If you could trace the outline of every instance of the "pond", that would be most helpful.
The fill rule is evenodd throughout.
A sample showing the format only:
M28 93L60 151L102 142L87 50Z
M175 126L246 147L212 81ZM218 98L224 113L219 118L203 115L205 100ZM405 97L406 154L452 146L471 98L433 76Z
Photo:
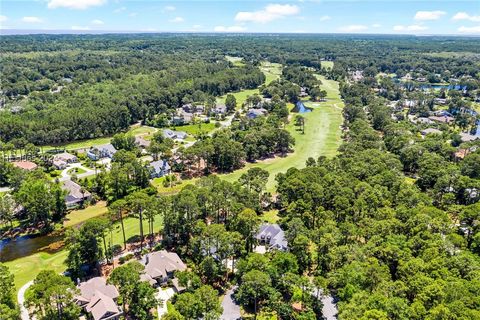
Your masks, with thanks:
M303 102L302 101L298 101L295 106L294 110L292 110L293 112L302 113L307 113L312 111L312 109L305 106Z
M27 256L40 252L55 253L63 247L64 243L63 241L64 233L60 231L57 231L47 235L27 235L18 237L11 239L4 239L0 241L0 262L5 262L10 261Z

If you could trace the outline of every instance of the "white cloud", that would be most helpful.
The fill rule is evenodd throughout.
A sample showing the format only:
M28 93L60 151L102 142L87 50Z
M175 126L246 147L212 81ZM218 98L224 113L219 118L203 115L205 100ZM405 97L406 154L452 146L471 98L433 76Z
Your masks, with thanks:
M7 21L8 19L8 17L4 15L0 15L0 23L3 22Z
M47 5L49 9L62 8L67 8L71 9L82 10L86 9L90 7L100 6L106 3L108 1L106 0L49 0Z
M351 33L358 32L366 31L368 28L367 26L363 25L347 25L349 26L340 27L338 30L342 32L347 32Z
M371 25L373 26L371 27L376 28L380 28L381 26L381 24L376 23Z
M320 16L319 21L326 21L331 20L331 17L327 15L325 15L321 17Z
M164 11L171 11L169 12L174 11L176 10L176 7L171 5L166 6L164 7Z
M246 27L240 26L231 26L227 27L223 26L216 26L214 29L215 32L243 32L247 30Z
M457 29L457 31L461 33L474 34L480 34L480 25L477 26L469 27L462 26Z
M428 29L428 27L420 25L410 25L406 26L402 25L397 25L393 27L394 32L395 31L399 31L412 32L423 31Z
M79 31L83 31L90 30L90 27L88 26L72 26L71 29L74 30Z
M128 16L133 17L135 17L139 14L137 12L133 12L128 14L130 15Z
M116 9L112 12L116 13L120 13L126 10L128 8L124 7L121 7Z
M435 11L419 11L415 13L414 19L419 21L432 20L436 20L440 18L446 14L446 12L444 11L437 10Z
M475 22L480 22L480 15L476 16L470 15L465 12L458 12L451 18L454 20L467 20Z
M184 22L184 18L180 17L176 17L174 18L169 20L169 22L175 23L179 23Z
M242 22L248 22L267 23L277 19L298 14L300 12L300 8L296 5L284 4L269 4L263 9L258 11L246 12L238 12L235 17L235 21Z
M26 16L22 18L21 21L25 23L41 23L44 21L41 18L33 16Z
M105 23L101 20L97 19L93 20L91 22L92 25L102 25Z

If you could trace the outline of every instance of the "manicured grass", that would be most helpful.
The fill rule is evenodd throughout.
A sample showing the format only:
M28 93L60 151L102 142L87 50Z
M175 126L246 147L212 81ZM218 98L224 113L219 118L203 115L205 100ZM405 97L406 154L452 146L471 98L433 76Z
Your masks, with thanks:
M81 174L86 172L86 170L83 170L85 169L78 167L74 167L76 168L73 168L69 170L68 169L68 173L69 175L76 174Z
M326 68L328 70L333 68L334 64L334 62L332 61L321 61L321 66L322 68Z
M275 184L275 177L278 173L287 171L290 167L301 168L305 167L306 160L311 157L316 159L320 156L334 157L337 153L337 150L341 143L341 139L342 109L344 105L339 95L338 82L332 80L328 80L319 76L322 81L322 89L327 90L327 101L318 103L305 102L305 105L312 108L312 112L302 114L305 118L305 135L296 129L292 121L288 124L287 128L295 139L295 143L294 152L283 158L269 159L255 163L249 163L243 168L232 173L220 176L224 179L231 182L235 181L245 172L249 169L255 167L259 167L269 171L270 175L267 185L268 191L273 191Z
M153 179L152 184L153 186L157 188L158 192L161 194L173 194L178 192L186 186L186 185L193 184L198 180L197 178L186 180L181 180L179 184L177 180L177 184L172 185L172 187L165 187L163 186L163 182L165 179L165 177L160 177L162 178L157 178Z
M51 150L57 148L69 150L84 149L86 149L96 145L108 144L111 140L111 137L102 137L98 138L84 140L80 140L66 144L55 146L52 145L46 146L41 147L43 151L46 151Z
M133 136L141 135L152 134L159 130L158 129L153 127L145 126L132 126L128 132L130 134L135 135Z
M107 213L106 201L99 201L94 205L88 207L84 209L76 210L71 211L65 218L64 223L64 227L71 227L79 224L84 222L89 219L96 217L101 216Z
M201 133L203 133L207 134L215 129L215 125L214 121L209 123L204 123L194 124L182 126L172 127L172 130L181 131L186 132L187 134L195 136Z
M243 66L246 64L243 62L243 58L239 57L229 56L225 56L226 60L227 60L233 64L234 66L239 67Z
M231 93L236 99L237 104L237 108L240 108L245 101L246 101L247 97L255 94L259 94L259 90L257 89L248 89L237 92L233 92ZM224 104L225 103L226 95L225 95L218 98L217 97L217 102L220 103Z

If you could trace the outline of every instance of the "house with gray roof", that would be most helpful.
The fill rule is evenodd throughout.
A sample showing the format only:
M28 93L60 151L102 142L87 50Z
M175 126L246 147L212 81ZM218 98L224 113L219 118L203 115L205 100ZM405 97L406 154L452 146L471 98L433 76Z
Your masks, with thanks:
M480 139L480 136L473 135L468 133L463 133L463 132L459 134L462 142L469 142L474 141Z
M150 279L154 279L159 286L164 283L169 279L173 279L175 271L184 271L188 268L186 266L177 254L173 252L169 252L164 250L153 252L148 254L143 257L141 262L145 265L145 274L142 280L151 282Z
M428 135L429 134L442 134L442 131L434 128L426 128L428 129L421 130L421 134L424 136Z
M259 229L259 230L255 236L259 244L264 245L270 250L274 250L287 251L288 249L288 243L285 237L285 234L278 224L262 224Z
M223 115L227 113L227 109L226 105L222 104L219 104L215 106L216 107L212 109L212 113L216 115Z
M74 297L75 302L86 312L89 313L94 320L118 320L123 313L121 308L117 305L116 301L119 295L119 293L115 286L106 283L105 279L101 277L96 277L81 283L78 286L80 293Z
M136 136L135 138L135 142L140 148L145 149L149 147L151 143L151 141L147 140L140 136Z
M260 116L264 116L268 113L266 109L262 108L254 109L253 108L248 110L247 115L248 118L252 119L256 118Z
M169 174L171 170L170 166L166 160L157 160L159 161L154 161L149 164L150 174L152 179L155 178L161 177Z
M62 189L66 190L67 194L65 197L65 202L68 209L74 208L80 205L86 201L90 201L92 196L91 197L91 193L86 190L82 189L82 187L76 183L70 180L63 181Z
M164 137L166 138L173 139L173 140L178 139L182 140L186 138L187 137L187 133L182 131L174 131L170 129L164 129L162 132Z
M96 161L103 158L112 158L113 156L117 151L115 147L111 144L103 144L105 145L101 145L94 147L87 151L87 155L91 160Z

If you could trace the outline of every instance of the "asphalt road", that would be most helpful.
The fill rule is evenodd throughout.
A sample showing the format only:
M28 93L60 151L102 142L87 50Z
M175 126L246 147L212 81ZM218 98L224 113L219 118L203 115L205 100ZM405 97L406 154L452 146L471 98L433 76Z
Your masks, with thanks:
M236 320L241 318L240 311L240 306L235 302L233 298L233 294L237 287L238 286L234 286L226 292L222 301L223 313L221 317L219 318L222 320Z

